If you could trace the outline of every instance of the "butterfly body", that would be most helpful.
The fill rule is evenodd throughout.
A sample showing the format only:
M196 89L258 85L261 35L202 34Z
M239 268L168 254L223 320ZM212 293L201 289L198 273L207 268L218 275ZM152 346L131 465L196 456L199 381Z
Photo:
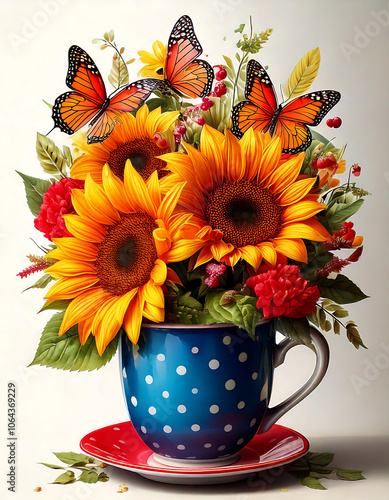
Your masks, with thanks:
M233 108L232 117L233 124L232 131L237 137L241 137L249 128L258 129L263 132L268 132L281 138L284 153L294 154L306 150L312 140L312 136L308 126L317 126L328 112L340 99L340 93L333 90L316 91L296 98L283 105L279 105L273 85L265 69L256 60L250 60L247 66L247 79L245 91L246 100L239 103Z

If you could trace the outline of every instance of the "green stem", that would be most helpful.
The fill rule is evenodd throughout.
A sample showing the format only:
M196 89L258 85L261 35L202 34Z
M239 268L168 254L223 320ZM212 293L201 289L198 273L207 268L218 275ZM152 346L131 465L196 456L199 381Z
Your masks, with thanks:
M316 304L317 306L318 307L322 309L326 314L330 315L333 319L334 320L338 322L345 330L347 330L346 326L337 318L331 312L326 309L321 305L320 304Z
M248 59L249 51L245 51L247 52L244 52L239 65L234 84L233 92L232 105L233 107L235 103L235 91L236 91L240 73L241 69L243 65L247 60ZM250 42L252 39L252 35L253 31L252 24L252 18L250 15Z

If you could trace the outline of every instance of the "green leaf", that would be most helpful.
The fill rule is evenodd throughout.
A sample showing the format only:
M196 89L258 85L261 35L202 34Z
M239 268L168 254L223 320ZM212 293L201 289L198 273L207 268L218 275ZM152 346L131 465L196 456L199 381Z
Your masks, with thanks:
M353 481L359 480L366 479L362 474L362 471L356 470L341 469L337 469L336 474L338 478L342 480Z
M56 457L63 462L71 466L75 465L76 464L81 465L85 465L88 463L93 463L94 459L91 458L84 454L71 452L53 452Z
M302 479L301 484L305 486L308 486L309 488L321 490L326 490L326 489L317 479L309 476Z
M92 484L93 483L97 483L99 480L99 476L97 472L93 470L88 470L90 471L84 470L78 478L77 480L83 482Z
M38 279L37 282L24 290L24 291L35 288L39 288L42 289L46 287L54 278L51 276L47 274L45 274L45 275Z
M66 471L66 472L57 477L55 481L51 484L67 484L74 483L76 480L75 476L73 471Z
M363 293L356 284L351 281L348 277L339 274L335 279L321 278L314 283L318 285L322 297L330 298L335 302L339 304L344 304L357 302L369 297Z
M346 323L347 338L353 345L357 350L361 346L366 349L366 346L365 346L354 322L350 321L350 322Z
M193 309L202 310L203 307L201 303L191 296L191 292L187 292L186 294L180 297L178 301L178 305L189 307Z
M66 310L71 301L69 300L57 300L52 302L51 302L44 305L39 312L41 312L47 310Z
M274 318L275 324L275 330L281 333L290 338L294 338L299 342L308 345L312 344L310 334L309 324L306 318L298 318L278 317Z
M52 469L64 469L64 467L58 465L45 463L38 463Z
M101 472L98 476L98 481L102 482L106 482L109 481L109 477L108 476L105 472Z
M236 33L243 33L244 27L245 29L245 24L240 24L238 28L233 31Z
M58 335L59 329L65 312L61 312L54 315L47 324L43 332L34 358L30 365L37 365L46 366L59 369L74 371L89 371L100 368L110 361L117 349L119 334L109 343L101 357L97 350L94 337L91 334L83 347L80 343L78 332L77 325L73 327L60 337Z
M38 216L41 206L43 202L43 196L52 184L50 181L36 178L23 174L18 171L16 171L23 179L26 192L27 202L31 212L36 217Z
M54 141L42 134L38 133L36 143L36 149L38 160L39 160L44 171L49 174L56 175L61 175L61 176L66 174L66 161L60 149L55 145Z
M308 463L322 466L326 466L332 462L334 458L334 453L316 453L311 455L313 456L308 458Z

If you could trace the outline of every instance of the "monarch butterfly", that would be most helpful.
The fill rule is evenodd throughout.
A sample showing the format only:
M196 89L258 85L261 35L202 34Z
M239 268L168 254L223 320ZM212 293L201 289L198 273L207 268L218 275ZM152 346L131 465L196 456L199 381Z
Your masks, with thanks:
M155 87L154 81L150 79L139 80L115 91L107 97L105 86L99 70L89 55L80 47L74 45L69 48L69 66L66 80L66 84L72 91L60 95L55 101L52 111L52 117L54 121L54 128L58 127L67 134L72 134L90 122L90 127L87 134L88 143L94 143L102 141L109 136L118 120L118 113L123 112L130 112L138 109L149 96Z
M171 89L180 96L185 96L193 98L206 96L210 93L214 76L214 72L212 66L204 60L196 59L202 52L202 48L195 34L192 21L189 16L183 15L176 23L173 28L168 41L166 62L163 75L164 79L162 83L158 80L160 86L165 86Z
M242 101L233 107L232 116L233 127L232 132L239 138L251 127L265 132L269 131L271 135L280 136L284 153L294 154L306 150L312 141L312 135L307 125L317 126L323 118L333 107L339 101L341 96L339 92L332 90L325 90L314 92L297 97L284 106L278 105L274 87L265 69L256 60L250 60L247 65L247 78L245 90L245 96L247 100Z

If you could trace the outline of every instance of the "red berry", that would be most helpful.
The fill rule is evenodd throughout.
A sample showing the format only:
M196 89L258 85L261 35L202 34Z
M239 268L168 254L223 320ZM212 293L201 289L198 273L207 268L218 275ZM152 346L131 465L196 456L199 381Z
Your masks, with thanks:
M184 135L186 133L186 129L185 125L180 125L178 128L178 132L182 135Z
M336 164L336 160L333 156L333 158L329 157L326 157L322 158L318 158L316 165L317 169L332 168Z
M334 126L333 121L332 117L331 119L330 117L328 120L327 118L326 125L331 128Z
M342 122L341 118L337 117L334 117L333 120L333 127L335 128L339 128L341 126Z
M316 158L312 160L311 165L313 168L316 168L317 164L317 158Z
M361 168L358 164L354 164L352 167L352 174L357 177L360 176L361 172Z
M205 124L205 120L204 117L200 116L198 116L194 118L195 123L196 123L201 126L203 126Z
M218 98L226 94L227 90L226 86L223 82L219 83L215 86L214 92Z
M227 75L227 73L225 69L223 68L219 70L215 75L216 80L220 81L225 79Z

